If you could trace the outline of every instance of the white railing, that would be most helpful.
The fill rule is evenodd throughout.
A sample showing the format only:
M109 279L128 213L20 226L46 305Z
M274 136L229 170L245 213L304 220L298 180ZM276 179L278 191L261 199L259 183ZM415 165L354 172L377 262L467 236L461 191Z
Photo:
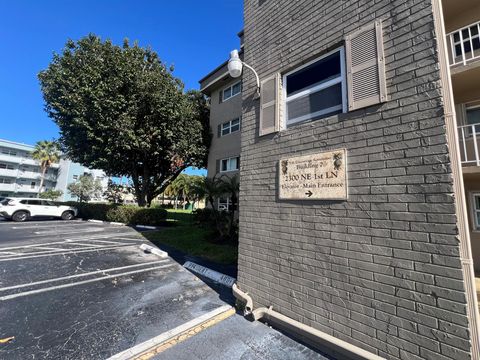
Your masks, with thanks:
M480 132L480 124L473 125L466 125L458 127L459 135L459 141L462 165L469 165L480 166L480 159L479 152L480 146L479 142Z
M471 61L480 58L480 21L474 23L456 30L448 34L447 37L450 47L450 66L461 64L466 65Z
M0 191L11 191L11 192L15 191L15 184L11 183L11 184L0 183Z

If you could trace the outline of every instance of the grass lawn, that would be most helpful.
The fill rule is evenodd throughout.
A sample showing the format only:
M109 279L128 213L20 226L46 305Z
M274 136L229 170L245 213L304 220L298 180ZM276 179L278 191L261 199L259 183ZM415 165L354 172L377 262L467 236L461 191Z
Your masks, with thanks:
M168 209L168 220L175 222L177 226L165 228L159 231L145 233L144 236L154 244L162 244L166 245L193 256L201 257L216 263L229 265L237 263L237 254L238 250L236 245L226 244L218 244L210 242L215 237L214 230L194 224L194 217L191 211L173 210Z

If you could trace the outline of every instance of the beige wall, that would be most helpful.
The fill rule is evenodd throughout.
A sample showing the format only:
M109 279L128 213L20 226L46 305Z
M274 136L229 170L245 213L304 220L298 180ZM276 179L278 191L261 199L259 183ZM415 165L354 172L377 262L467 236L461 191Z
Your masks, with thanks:
M480 173L475 174L464 174L464 183L467 202L467 210L468 214L469 226L471 237L471 243L475 272L478 277L480 274L480 230L476 231L474 228L475 221L474 218L472 199L472 193L480 193Z
M208 177L213 177L216 173L216 164L217 160L240 155L241 146L240 141L240 131L224 136L218 138L218 125L242 116L242 100L241 93L223 102L219 101L221 91L225 88L234 84L239 80L234 78L225 85L212 91L211 96L210 124L213 135L212 143L210 149L208 163ZM234 172L229 172L227 174L231 174Z
M477 0L444 0L444 7L445 29L447 34L451 32L480 20L480 2Z

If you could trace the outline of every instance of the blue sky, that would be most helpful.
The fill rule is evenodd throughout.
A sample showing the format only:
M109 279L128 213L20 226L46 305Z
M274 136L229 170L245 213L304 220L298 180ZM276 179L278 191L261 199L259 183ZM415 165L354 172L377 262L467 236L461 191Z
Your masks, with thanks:
M60 52L68 37L75 40L92 32L104 38L110 38L114 43L122 44L123 39L138 40L141 46L150 45L167 64L174 64L176 76L183 80L187 88L198 88L198 80L226 59L230 50L240 45L236 34L243 28L243 2L239 0L184 0L176 1L154 0L13 0L0 0L0 138L31 144L39 140L58 137L58 128L43 112L43 102L37 78L38 71L46 68L51 60L53 52Z

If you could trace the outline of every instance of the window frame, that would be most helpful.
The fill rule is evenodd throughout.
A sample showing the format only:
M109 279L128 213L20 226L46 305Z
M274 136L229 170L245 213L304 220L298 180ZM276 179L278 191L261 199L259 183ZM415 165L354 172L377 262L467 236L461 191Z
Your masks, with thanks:
M231 204L231 200L228 196L227 198L219 198L217 200L217 210L221 211L225 211L229 212L230 210ZM226 206L226 210L221 210L218 208L222 205L224 205ZM225 200L226 199L226 202L221 202L221 200Z
M231 157L220 159L220 166L219 172L221 173L225 173L230 172L239 171L239 163L240 157L238 156L233 156ZM232 159L235 159L236 163L236 167L237 168L228 170L228 165ZM225 170L223 170L223 166L222 165L223 161L227 161L227 169Z
M222 102L223 102L227 101L236 96L242 92L242 82L241 80L229 86L222 89ZM240 85L240 88L238 92L234 94L233 93L233 89L236 85ZM226 90L230 90L230 95L229 97L225 97L225 91L228 91Z
M231 134L240 130L241 117L238 117L234 119L223 123L221 125L220 137L223 137ZM238 129L233 131L232 132L232 127L237 125L233 125L231 124L235 121L238 121ZM224 130L228 130L228 133L225 133L224 135ZM227 125L226 127L224 126Z
M283 128L287 128L296 124L311 121L320 120L324 118L314 118L336 110L341 110L342 113L348 113L347 79L345 55L345 46L343 45L318 57L282 75L282 99L281 104L284 116L283 123ZM308 88L288 97L287 94L287 77L333 54L337 52L340 52L340 75L336 78ZM342 104L340 109L336 106L302 116L297 118L289 122L287 110L287 102L301 98L341 83L341 88Z
M480 232L480 225L478 221L477 214L478 213L480 213L480 207L478 210L476 207L476 197L480 197L480 192L476 191L478 192L472 192L470 193L471 207L471 215L473 216L472 229L473 232Z

